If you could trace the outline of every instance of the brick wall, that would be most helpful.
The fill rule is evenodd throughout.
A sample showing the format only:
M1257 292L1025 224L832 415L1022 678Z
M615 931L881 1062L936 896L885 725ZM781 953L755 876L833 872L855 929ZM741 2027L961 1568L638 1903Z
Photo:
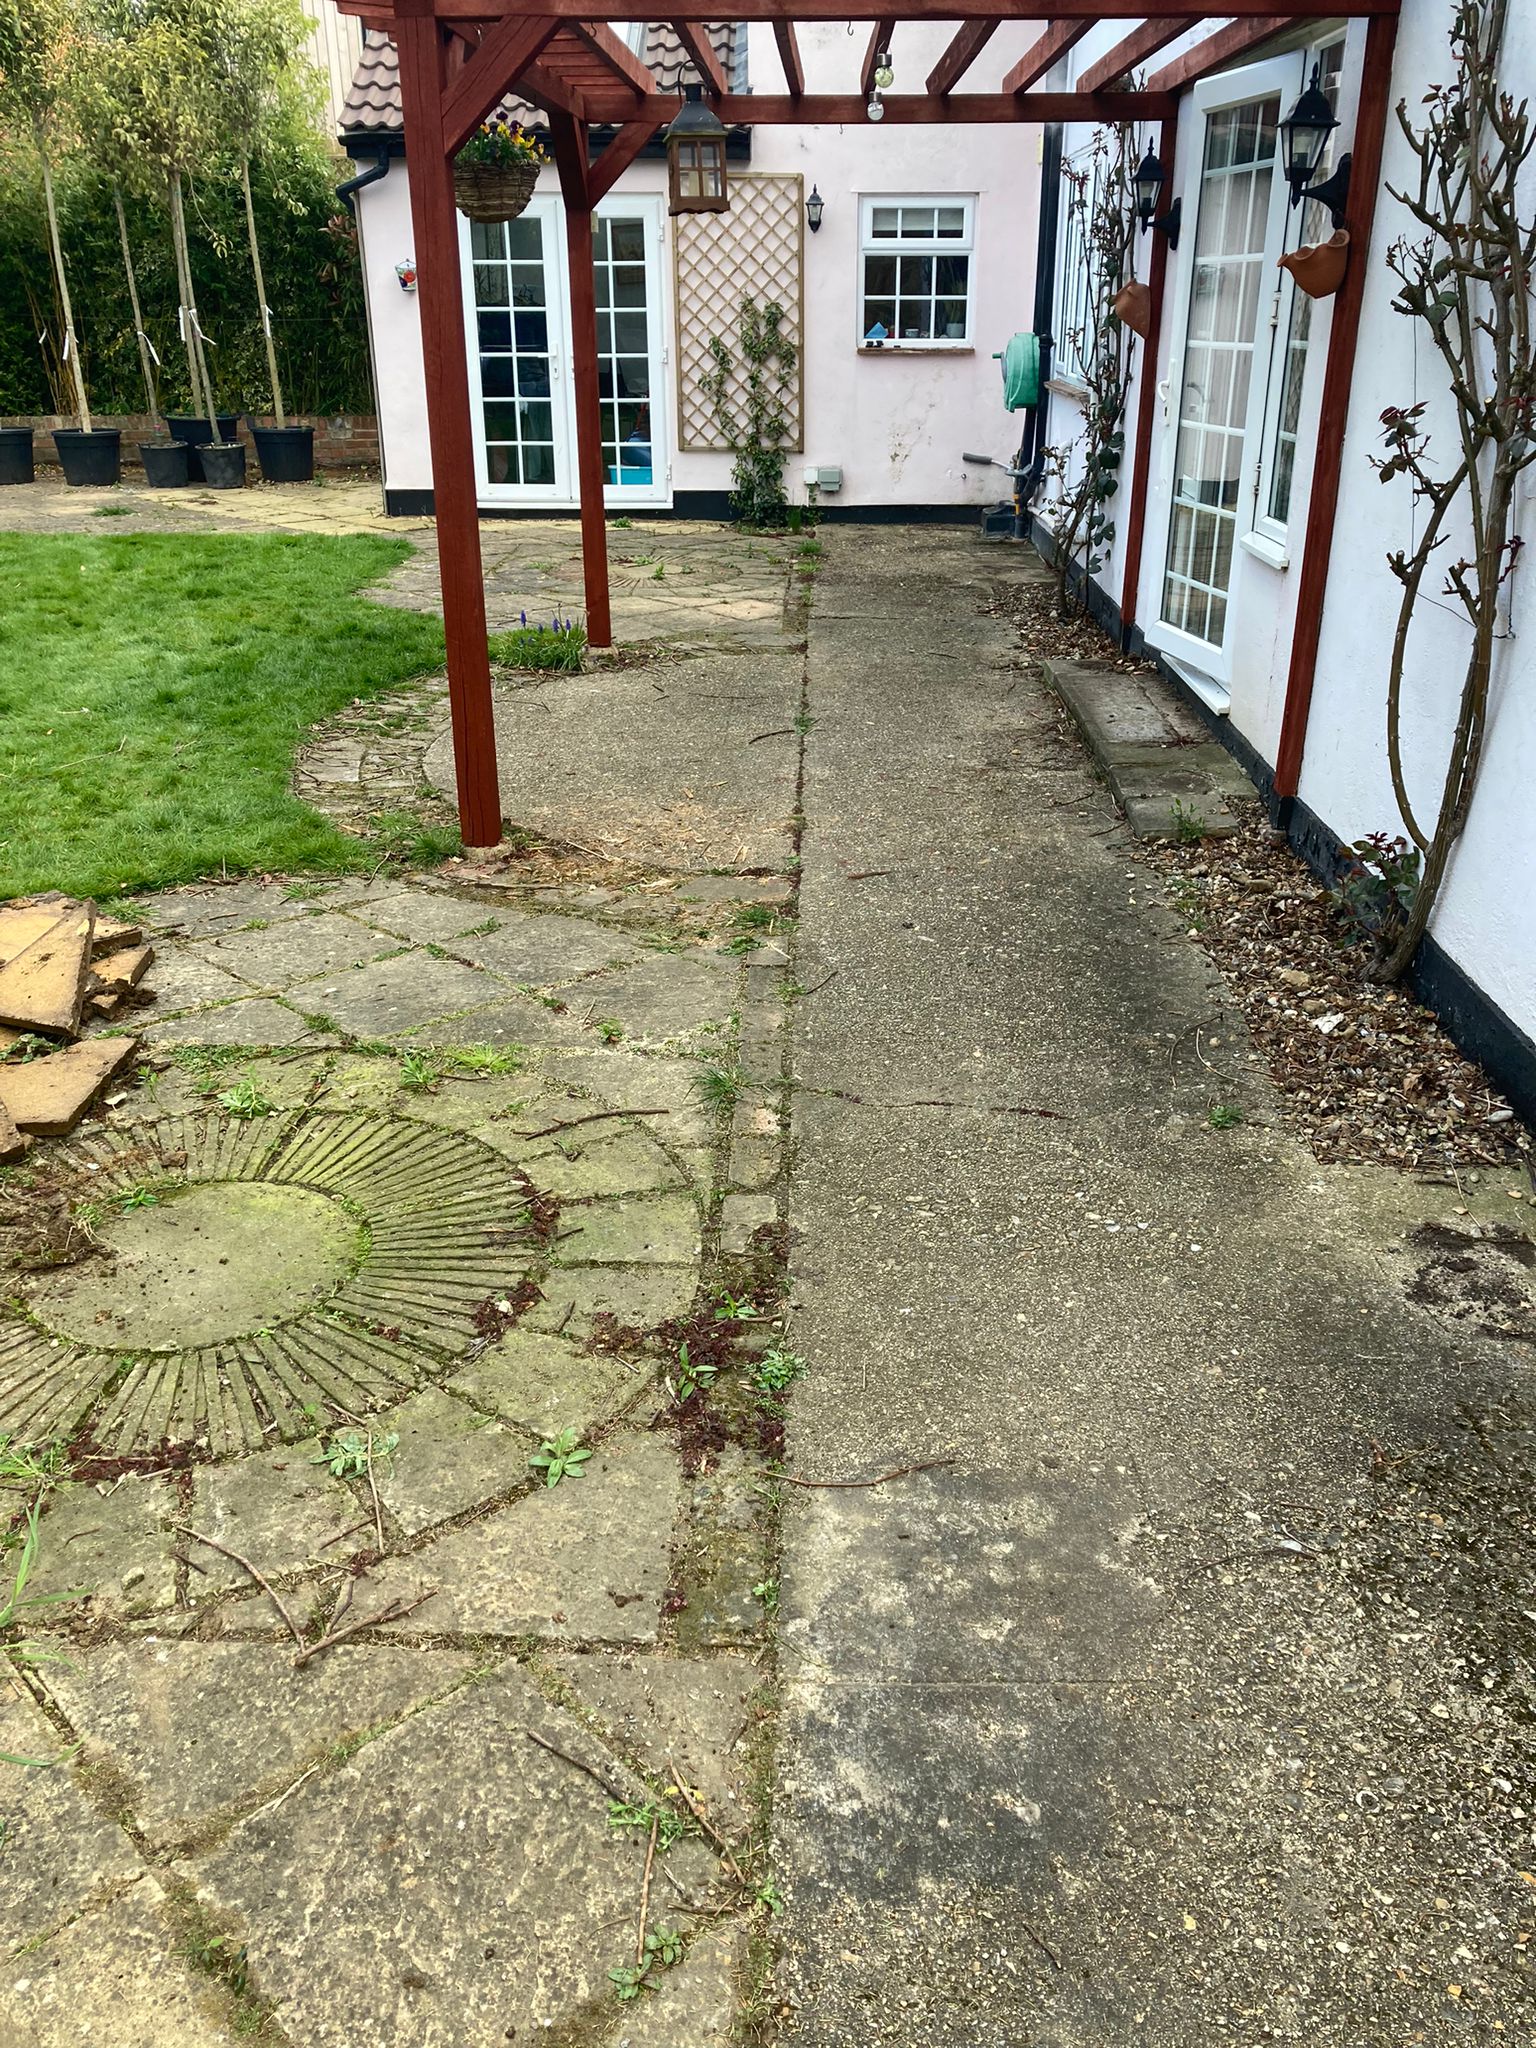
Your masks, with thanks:
M295 416L292 423L312 426L315 430L315 462L318 470L377 468L379 459L377 421L372 415L343 415L339 416ZM160 421L148 415L93 415L94 425L121 430L124 470L140 467L136 447L141 439L161 439L164 431ZM73 419L56 416L0 416L0 427L31 426L36 431L35 450L38 463L53 463L54 452L49 435L55 427L74 425ZM238 427L240 438L250 446L249 416L240 416ZM253 454L251 474L256 475Z

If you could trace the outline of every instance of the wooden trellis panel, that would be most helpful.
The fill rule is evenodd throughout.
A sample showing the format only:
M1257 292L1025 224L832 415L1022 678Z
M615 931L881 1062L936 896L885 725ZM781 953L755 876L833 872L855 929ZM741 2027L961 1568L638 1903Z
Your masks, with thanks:
M674 298L677 326L679 448L686 451L723 450L725 443L700 385L700 374L710 368L709 337L720 334L738 360L730 387L738 402L744 393L738 327L740 301L745 293L762 302L775 301L785 310L784 331L797 348L797 368L786 397L793 453L804 449L803 179L797 174L739 174L730 172L731 206L724 214L679 215L674 222Z

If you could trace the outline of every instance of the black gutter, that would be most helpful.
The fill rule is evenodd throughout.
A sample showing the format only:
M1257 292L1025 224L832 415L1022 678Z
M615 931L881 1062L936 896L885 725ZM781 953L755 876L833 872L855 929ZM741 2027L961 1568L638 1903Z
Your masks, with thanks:
M354 195L362 189L387 177L393 152L386 143L380 143L373 163L362 172L335 187L335 196L355 213Z
M1048 380L1053 372L1054 337L1051 332L1059 222L1059 192L1063 129L1060 123L1050 123L1043 128L1033 328L1039 343L1039 391L1036 405L1026 411L1023 437L1015 466L1025 474L1018 480L1016 503L1022 516L1033 500L1043 480L1049 409ZM1026 522L1021 517L1018 536L1023 538Z

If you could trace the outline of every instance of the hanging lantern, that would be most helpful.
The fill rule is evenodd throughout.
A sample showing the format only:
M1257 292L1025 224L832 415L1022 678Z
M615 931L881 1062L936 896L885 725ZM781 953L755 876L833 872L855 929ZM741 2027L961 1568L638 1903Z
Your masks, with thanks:
M1150 226L1156 214L1161 193L1166 180L1165 170L1149 144L1144 157L1135 174L1136 215L1141 227Z
M666 132L669 167L670 214L724 212L729 206L726 165L726 130L712 109L703 104L701 85L692 82L684 87L684 105Z
M883 90L890 88L893 83L894 76L889 49L878 52L876 65L873 76L873 83Z
M1320 164L1330 135L1339 124L1327 99L1320 88L1320 65L1314 64L1309 85L1280 126L1283 139L1285 172L1290 187L1292 207L1299 204Z
M807 222L810 232L814 234L819 231L822 221L825 203L814 183L813 189L805 203Z

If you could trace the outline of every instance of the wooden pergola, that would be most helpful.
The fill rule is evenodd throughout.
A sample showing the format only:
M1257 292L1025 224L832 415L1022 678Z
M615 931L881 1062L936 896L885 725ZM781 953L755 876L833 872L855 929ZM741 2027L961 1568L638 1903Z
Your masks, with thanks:
M621 0L590 20L591 0L338 0L340 8L396 42L413 223L459 813L466 846L495 846L502 830L488 650L466 334L452 168L456 151L510 93L544 108L565 211L587 633L594 647L612 644L592 235L594 207L682 106L608 24L612 21L669 21L699 74L708 103L725 126L862 124L877 58L903 22L950 22L955 32L918 93L886 93L883 124L1158 123L1157 155L1171 173L1180 94L1200 78L1307 20L1369 17L1346 224L1361 260L1369 245L1381 161L1399 0L1282 0L1156 0L1088 0L804 0ZM1365 264L1356 259L1335 299L1276 786L1280 796L1294 795L1312 686ZM720 17L771 24L783 73L782 94L733 93L707 31ZM807 93L797 23L869 21L856 92ZM1122 618L1132 624L1139 581L1156 375L1142 375L1131 473ZM1100 20L1136 24L1065 93L1037 90L1038 80ZM994 93L960 91L965 72L1001 28L1028 23L1033 36ZM1154 358L1160 329L1167 242L1155 235L1149 268ZM1130 77L1169 44L1202 23L1211 31L1133 89Z

